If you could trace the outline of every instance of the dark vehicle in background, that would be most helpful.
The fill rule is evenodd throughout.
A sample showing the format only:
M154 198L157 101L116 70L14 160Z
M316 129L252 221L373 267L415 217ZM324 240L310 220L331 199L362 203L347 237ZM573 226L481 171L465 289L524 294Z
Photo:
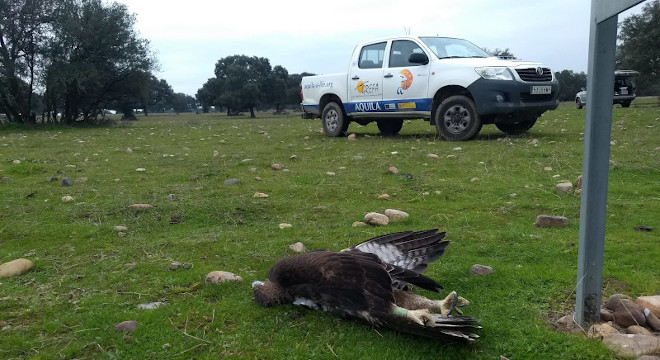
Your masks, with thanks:
M619 104L625 108L629 107L631 103L636 97L636 90L635 77L639 76L639 72L632 70L615 70L615 76L613 94L613 104ZM582 109L586 105L587 97L587 91L584 89L576 94L575 102L578 109Z

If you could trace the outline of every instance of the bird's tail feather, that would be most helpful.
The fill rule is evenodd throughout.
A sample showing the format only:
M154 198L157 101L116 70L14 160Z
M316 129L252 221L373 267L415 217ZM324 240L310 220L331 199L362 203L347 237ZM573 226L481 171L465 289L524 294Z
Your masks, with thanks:
M431 314L436 324L420 325L402 317L387 314L380 319L383 326L399 331L419 336L431 338L442 341L471 343L476 341L480 336L473 332L482 328L478 323L477 319L465 316L450 316L444 317L439 314Z

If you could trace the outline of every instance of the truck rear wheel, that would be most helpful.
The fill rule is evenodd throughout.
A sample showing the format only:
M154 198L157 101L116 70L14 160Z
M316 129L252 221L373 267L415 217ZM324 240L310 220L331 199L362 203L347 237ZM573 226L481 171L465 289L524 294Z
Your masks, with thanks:
M449 97L440 103L435 112L435 123L438 134L448 141L464 141L472 139L481 129L482 124L473 101L469 97L459 95Z
M402 127L403 123L403 119L390 119L386 120L378 120L377 125L379 130L383 136L393 136L398 134Z
M501 131L509 135L518 135L523 133L530 129L535 123L539 116L536 115L521 115L515 122L495 123L496 127Z
M340 105L335 102L328 102L323 109L321 118L323 125L323 129L326 135L332 137L341 137L345 136L348 128L349 122L346 118Z

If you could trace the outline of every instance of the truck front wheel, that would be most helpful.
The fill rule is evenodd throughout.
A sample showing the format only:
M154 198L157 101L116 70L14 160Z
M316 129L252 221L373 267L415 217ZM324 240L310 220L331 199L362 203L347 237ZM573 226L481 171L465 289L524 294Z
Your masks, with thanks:
M481 129L482 124L473 101L469 97L459 95L449 97L440 103L435 112L435 123L437 131L444 139L451 141L464 141L472 139Z
M328 102L323 109L321 118L323 125L323 129L326 135L332 137L341 137L345 136L348 128L349 122L344 115L343 111L340 105L335 102Z

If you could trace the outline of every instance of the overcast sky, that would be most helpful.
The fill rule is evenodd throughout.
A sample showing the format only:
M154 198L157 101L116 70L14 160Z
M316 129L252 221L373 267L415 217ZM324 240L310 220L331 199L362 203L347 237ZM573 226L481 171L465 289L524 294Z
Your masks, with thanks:
M591 1L585 0L469 0L457 1L427 0L405 1L383 0L334 0L328 3L306 0L229 0L211 1L207 0L165 1L141 0L115 0L127 5L130 12L136 15L139 35L149 40L160 64L160 71L156 75L169 83L175 91L193 95L213 73L215 64L222 57L239 54L269 58L271 66L281 65L291 73L310 72L320 74L345 72L354 46L360 42L390 36L404 35L409 27L411 35L434 35L464 38L483 48L508 48L517 58L541 62L558 71L566 69L581 72L587 70L590 7ZM631 14L640 12L643 3L618 16L620 21Z

